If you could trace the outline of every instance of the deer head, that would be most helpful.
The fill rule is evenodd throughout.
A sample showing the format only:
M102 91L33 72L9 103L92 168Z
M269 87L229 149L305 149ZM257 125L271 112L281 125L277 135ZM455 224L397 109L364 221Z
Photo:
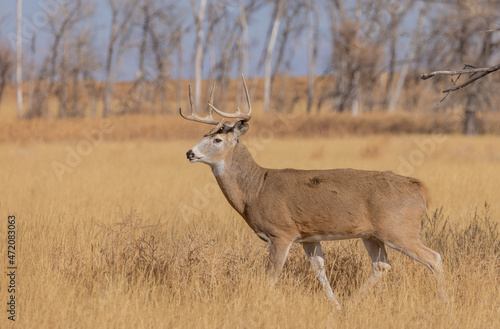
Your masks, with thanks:
M204 117L200 117L196 112L193 103L191 92L191 88L189 86L189 95L191 110L191 115L184 115L179 108L179 112L182 117L189 120L217 126L209 132L199 143L185 154L190 162L200 162L208 164L211 167L214 174L222 173L225 168L226 159L231 153L233 148L238 142L240 137L246 133L249 127L247 122L251 119L252 112L248 90L243 74L242 76L243 83L249 110L244 114L238 107L236 113L227 113L219 110L212 105L215 86L214 84L211 91L208 104L208 114ZM222 117L220 121L213 119L213 110ZM224 118L232 118L237 119L233 122L224 122Z

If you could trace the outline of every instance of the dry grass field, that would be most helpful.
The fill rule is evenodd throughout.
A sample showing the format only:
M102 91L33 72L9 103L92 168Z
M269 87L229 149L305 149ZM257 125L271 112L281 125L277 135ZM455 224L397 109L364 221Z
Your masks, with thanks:
M293 246L278 284L271 289L266 275L267 252L265 243L258 239L226 201L207 166L188 163L184 154L200 139L195 137L155 139L129 138L125 140L105 138L102 142L95 133L93 145L81 134L73 138L41 142L27 139L4 141L0 146L0 211L0 250L2 269L7 263L7 216L15 213L17 220L16 250L17 270L17 322L7 321L8 312L2 311L0 328L405 328L500 328L500 241L498 224L500 220L500 136L486 136L468 138L456 135L383 135L295 138L262 133L252 125L243 141L254 153L258 163L265 167L334 168L348 167L361 169L390 170L419 178L427 184L432 200L428 219L424 220L423 240L443 254L448 305L437 295L432 274L421 265L396 251L388 250L393 268L388 277L362 300L355 292L371 273L371 262L360 240L323 243L329 280L343 308L339 313L327 300L299 244ZM1 304L6 308L8 280L3 272L0 280ZM192 124L192 128L200 138L204 129ZM173 123L184 125L179 118Z

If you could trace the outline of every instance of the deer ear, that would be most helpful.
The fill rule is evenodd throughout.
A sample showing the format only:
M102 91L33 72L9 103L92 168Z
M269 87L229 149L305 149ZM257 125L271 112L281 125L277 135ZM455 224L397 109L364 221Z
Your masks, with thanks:
M236 138L238 138L244 135L248 131L249 127L248 123L246 123L246 120L241 120L237 122L236 122L233 127L233 133Z

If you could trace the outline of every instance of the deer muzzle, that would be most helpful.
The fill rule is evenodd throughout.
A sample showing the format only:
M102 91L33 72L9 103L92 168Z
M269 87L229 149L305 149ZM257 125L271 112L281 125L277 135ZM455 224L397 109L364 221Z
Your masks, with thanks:
M191 150L190 150L186 152L187 159L191 161L195 159L195 153Z

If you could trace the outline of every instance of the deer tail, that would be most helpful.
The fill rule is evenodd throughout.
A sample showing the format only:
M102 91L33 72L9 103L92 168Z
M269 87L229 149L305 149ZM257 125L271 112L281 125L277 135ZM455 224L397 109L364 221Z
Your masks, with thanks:
M426 213L428 213L428 208L430 203L430 199L429 192L426 186L421 181L412 178L411 180L412 184L413 185L417 187L421 194L422 199Z

